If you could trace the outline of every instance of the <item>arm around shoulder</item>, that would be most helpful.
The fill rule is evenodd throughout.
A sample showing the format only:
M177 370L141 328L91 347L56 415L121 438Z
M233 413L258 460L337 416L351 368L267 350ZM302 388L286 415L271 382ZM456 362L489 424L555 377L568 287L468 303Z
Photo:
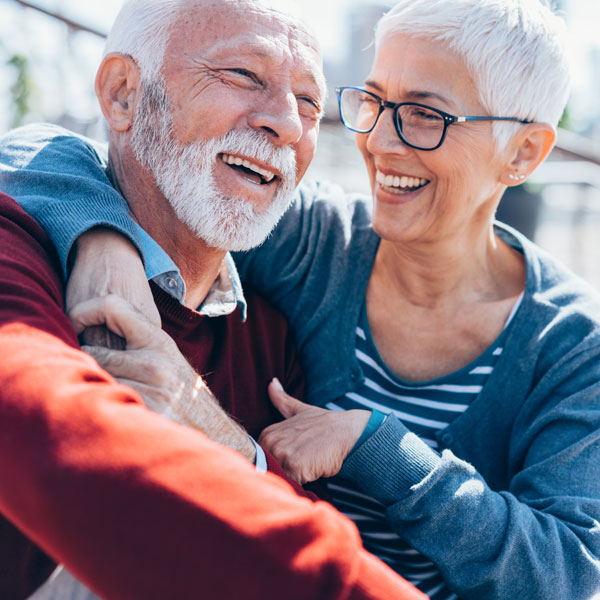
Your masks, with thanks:
M40 223L52 240L59 254L63 275L67 275L69 271L69 257L78 237L88 230L98 227L106 227L119 232L131 241L143 257L139 234L129 213L126 201L114 188L106 175L106 148L101 145L59 127L47 124L35 124L11 131L0 138L0 189L15 199L34 218Z

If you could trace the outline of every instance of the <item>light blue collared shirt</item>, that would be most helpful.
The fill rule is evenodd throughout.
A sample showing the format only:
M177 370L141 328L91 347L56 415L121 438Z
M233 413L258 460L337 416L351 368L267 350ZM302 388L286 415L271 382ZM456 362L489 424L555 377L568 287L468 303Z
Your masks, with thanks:
M240 309L242 321L246 321L247 307L238 273L231 255L227 253L225 258L224 265L202 304L196 309L200 314L211 317L228 315L232 313L236 307ZM145 260L145 270L148 280L152 280L167 293L183 303L186 291L185 284L178 268L170 257L152 237L140 226L136 224L139 234Z

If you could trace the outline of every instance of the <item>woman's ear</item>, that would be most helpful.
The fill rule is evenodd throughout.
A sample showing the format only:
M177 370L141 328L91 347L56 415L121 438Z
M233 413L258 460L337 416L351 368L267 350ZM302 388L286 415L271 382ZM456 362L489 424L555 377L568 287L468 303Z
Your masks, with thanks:
M127 131L132 125L141 82L140 71L136 62L131 57L121 54L113 53L107 55L103 60L97 72L95 83L95 90L104 116L109 125L113 130L121 132Z
M503 184L510 186L519 185L528 177L547 156L553 147L556 140L556 131L554 127L546 123L539 123L535 122L524 126L515 136L511 142L511 153L501 178Z

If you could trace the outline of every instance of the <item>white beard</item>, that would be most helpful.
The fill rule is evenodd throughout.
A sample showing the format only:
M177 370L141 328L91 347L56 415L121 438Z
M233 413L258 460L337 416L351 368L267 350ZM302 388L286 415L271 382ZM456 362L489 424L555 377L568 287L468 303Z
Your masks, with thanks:
M132 145L138 161L154 175L158 188L172 207L178 219L183 223L199 238L212 247L229 251L247 250L261 244L276 225L292 201L296 175L295 154L291 148L274 146L266 133L256 130L232 131L222 137L181 146L172 138L172 124L168 97L163 81L144 85L144 91L137 108L132 131ZM228 196L219 190L214 177L214 169L221 153L246 156L274 167L282 175L274 197L269 207L261 214L255 212L253 204L242 197Z

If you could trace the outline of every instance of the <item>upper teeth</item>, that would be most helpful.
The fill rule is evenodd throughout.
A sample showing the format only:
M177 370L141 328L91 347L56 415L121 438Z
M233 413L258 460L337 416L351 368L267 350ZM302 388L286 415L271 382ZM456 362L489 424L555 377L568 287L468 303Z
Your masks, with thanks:
M274 173L238 156L231 155L227 154L222 154L222 160L226 163L244 167L253 171L259 174L268 182L269 182L275 177L275 173Z
M390 187L400 187L404 188L409 187L418 187L426 184L428 180L421 178L404 176L386 175L379 171L376 172L376 179L377 183Z

